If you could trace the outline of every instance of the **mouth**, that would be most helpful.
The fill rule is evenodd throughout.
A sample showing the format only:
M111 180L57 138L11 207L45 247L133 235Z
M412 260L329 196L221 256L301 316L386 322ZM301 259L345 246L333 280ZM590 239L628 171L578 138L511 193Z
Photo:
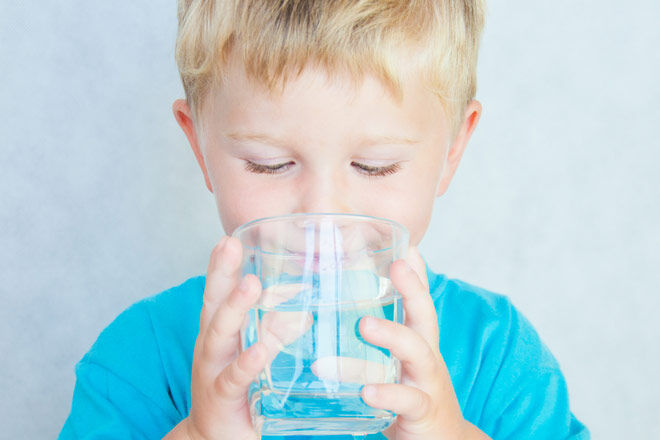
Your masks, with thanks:
M315 261L319 261L320 259L321 253L312 253L290 251L285 251L295 258L300 259L306 260L307 259ZM325 260L330 260L341 259L344 257L344 253L340 251L341 252L329 252L323 255Z

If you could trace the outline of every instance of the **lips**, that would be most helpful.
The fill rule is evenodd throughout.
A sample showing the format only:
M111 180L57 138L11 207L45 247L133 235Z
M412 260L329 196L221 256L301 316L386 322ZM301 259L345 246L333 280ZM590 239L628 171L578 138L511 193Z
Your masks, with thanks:
M298 253L293 253L294 259L298 265L300 265L303 269L318 272L322 270L330 270L334 271L342 268L344 262L342 256L330 253L322 259L321 258L320 254L316 253L312 254Z

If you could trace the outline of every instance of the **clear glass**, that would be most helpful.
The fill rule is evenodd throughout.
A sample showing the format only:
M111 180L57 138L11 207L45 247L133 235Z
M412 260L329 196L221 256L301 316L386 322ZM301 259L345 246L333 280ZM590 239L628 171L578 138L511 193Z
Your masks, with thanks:
M262 435L363 435L382 431L393 422L396 414L367 406L360 397L361 388L368 383L400 383L400 363L385 349L367 343L359 334L358 323L363 316L373 316L404 323L401 298L389 279L390 264L403 257L408 248L409 234L405 227L391 220L359 215L314 213L287 215L256 220L237 228L233 235L239 238L243 246L242 272L254 274L260 279L263 290L258 303L249 313L241 333L241 350L261 340L268 348L269 362L249 389L249 398L253 423Z

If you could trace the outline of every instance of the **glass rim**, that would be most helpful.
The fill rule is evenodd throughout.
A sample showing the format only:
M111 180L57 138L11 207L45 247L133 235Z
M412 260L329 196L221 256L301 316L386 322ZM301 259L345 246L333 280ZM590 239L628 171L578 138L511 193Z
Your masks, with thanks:
M271 216L255 219L241 225L234 230L230 236L237 237L243 232L256 226L266 223L276 222L294 219L300 217L312 217L322 218L326 217L335 218L343 218L361 221L362 222L372 222L374 221L387 224L395 228L406 236L409 236L409 230L401 223L390 219L362 214L340 213L334 213L315 212L311 213L296 213Z

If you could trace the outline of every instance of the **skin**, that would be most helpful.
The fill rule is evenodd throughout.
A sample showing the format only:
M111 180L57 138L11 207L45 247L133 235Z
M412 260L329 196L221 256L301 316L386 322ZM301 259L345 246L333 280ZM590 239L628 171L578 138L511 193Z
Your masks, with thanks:
M439 99L423 86L413 71L404 73L401 99L397 99L377 78L367 75L360 82L339 73L330 77L322 70L310 67L286 83L281 93L271 93L261 85L249 80L240 65L230 64L223 87L210 90L196 118L184 99L173 103L174 114L190 144L204 176L207 188L213 193L225 232L229 235L241 224L258 218L298 212L338 212L370 215L393 219L405 225L410 233L410 247L407 258L394 262L389 275L403 298L407 324L401 325L374 318L360 320L359 331L368 342L387 348L402 361L402 383L365 385L362 397L368 405L397 412L397 421L384 433L389 439L406 440L429 439L489 438L463 419L447 369L438 348L437 318L428 290L425 263L416 249L429 224L435 198L445 194L482 111L478 101L470 102L454 138ZM247 394L248 385L268 361L268 348L259 342L237 357L238 335L244 315L262 294L259 280L251 274L240 280L241 245L236 238L224 237L211 254L193 363L191 413L165 438L214 439L259 439L250 421ZM271 173L260 173L246 167L248 163L272 167ZM385 176L368 175L374 167L391 169Z

